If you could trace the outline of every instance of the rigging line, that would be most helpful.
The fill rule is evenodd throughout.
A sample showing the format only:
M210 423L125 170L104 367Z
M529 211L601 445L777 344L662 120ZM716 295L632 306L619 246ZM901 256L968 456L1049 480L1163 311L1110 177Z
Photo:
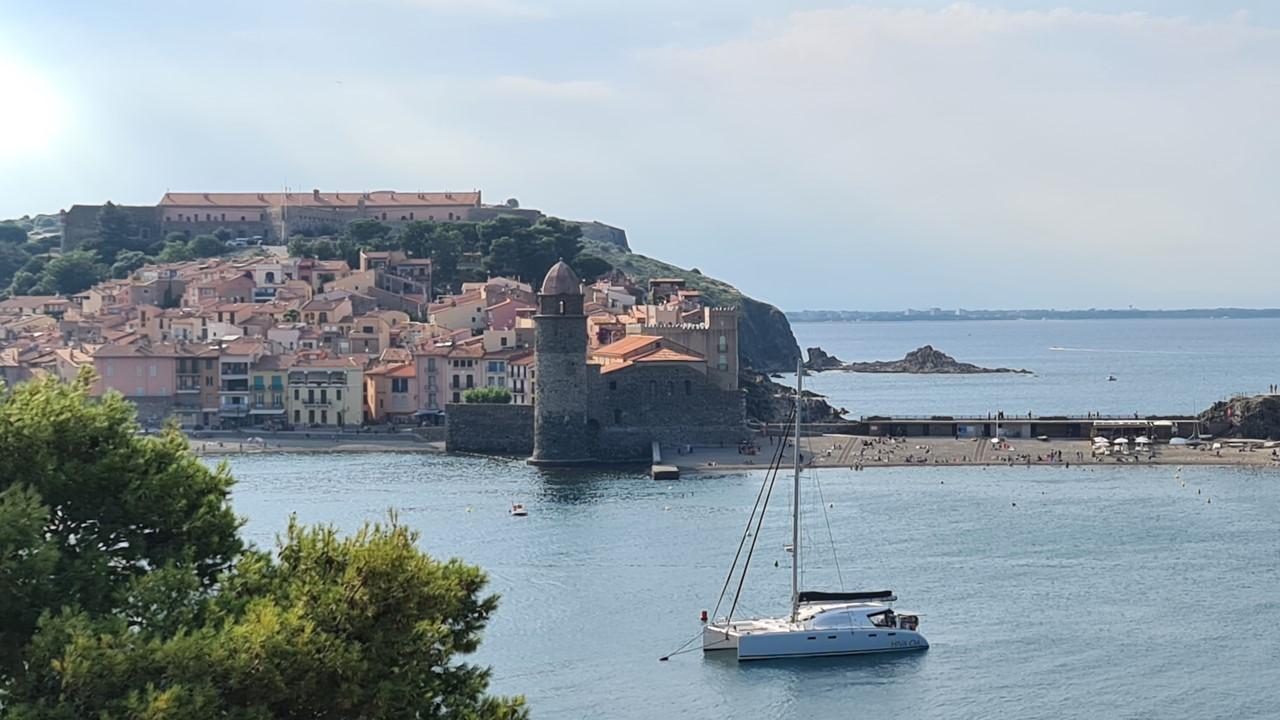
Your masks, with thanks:
M750 562L753 556L755 547L760 535L760 529L766 513L778 472L778 468L775 465L757 522L756 527L743 567L737 588L735 589L734 600L727 617L731 619L736 609L747 574ZM787 441L785 432L781 443L784 447Z
M841 590L844 591L845 587L839 562L828 512L827 511L827 506L818 474L814 473L814 480L819 494L822 510L830 544L833 558Z
M666 661L670 659L670 657L692 650L693 649L688 647L703 634L701 630L686 641L675 650L659 658L660 662Z
M750 533L752 521L755 517L765 491L765 487L771 483L770 473L776 475L778 466L784 450L784 443L780 441L775 451L768 470L765 475L750 515L747 522L733 561L729 570L711 617L713 620L718 617L718 612L738 564L747 537ZM795 416L793 409L791 417Z

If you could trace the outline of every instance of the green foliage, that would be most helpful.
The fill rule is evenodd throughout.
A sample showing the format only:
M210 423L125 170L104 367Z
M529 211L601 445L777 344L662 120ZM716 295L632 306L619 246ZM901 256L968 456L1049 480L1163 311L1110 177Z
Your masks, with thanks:
M226 252L227 248L226 243L217 236L208 234L202 234L194 237L188 245L188 249L193 256L197 258L213 257Z
M589 283L610 272L614 268L609 262L593 255L580 254L571 264L573 268L580 278Z
M126 278L147 263L148 257L140 251L122 251L110 268L110 277L119 279Z
M156 259L158 262L165 263L180 262L194 259L194 255L185 239L175 242L166 242L163 249L157 254Z
M230 229L223 227L219 227L213 232L213 236L224 244L224 245L234 239L234 234Z
M511 392L507 388L497 387L480 387L467 390L463 394L463 399L465 403L474 404L509 404L512 400Z
M109 265L113 263L119 253L128 250L145 251L150 243L141 237L128 212L108 201L99 211L97 218L97 236L84 244L84 249L97 252L102 261Z
M361 219L351 222L347 227L345 233L357 246L371 246L391 235L391 228L377 220L369 219Z
M187 236L185 233L177 231L171 231L165 235L164 242L166 244L178 244L176 243L186 244L187 240Z
M224 465L213 471L192 456L181 433L171 426L156 438L138 437L133 407L113 392L97 400L89 397L93 376L86 371L73 385L44 380L27 383L0 398L0 454L7 468L0 476L0 696L6 718L180 718L184 720L296 718L524 718L523 700L486 695L490 671L461 661L459 655L474 652L498 598L484 594L485 574L457 560L439 562L418 549L419 536L392 517L343 538L331 527L305 528L292 519L274 554L243 548L236 535L238 523L227 503L232 481Z
M70 295L84 291L105 277L108 270L99 263L96 253L82 250L78 250L62 254L50 260L44 269L40 287L66 295Z
M28 234L27 230L11 222L0 223L0 244L13 245L20 245L26 242L28 238Z
M39 280L39 276L24 269L19 271L13 275L12 280L7 290L10 295L27 295Z

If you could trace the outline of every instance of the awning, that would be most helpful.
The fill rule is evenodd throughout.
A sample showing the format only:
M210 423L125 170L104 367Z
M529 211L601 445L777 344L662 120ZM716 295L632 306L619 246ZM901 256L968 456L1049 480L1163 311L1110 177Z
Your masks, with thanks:
M892 591L887 590L883 591L841 592L801 591L797 600L801 603L809 603L839 601L855 602L860 601L892 601L897 600Z

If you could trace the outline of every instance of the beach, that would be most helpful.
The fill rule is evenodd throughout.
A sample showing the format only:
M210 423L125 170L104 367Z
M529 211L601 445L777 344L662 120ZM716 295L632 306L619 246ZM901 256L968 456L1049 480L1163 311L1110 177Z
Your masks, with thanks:
M1216 450L1211 442L1196 447L1156 444L1148 451L1113 451L1109 454L1094 454L1091 441L1067 439L1008 439L993 444L988 438L958 439L947 437L888 438L844 435L821 435L802 438L801 447L805 467L867 469L879 467L996 466L1079 466L1137 467L1155 465L1175 465L1280 467L1280 461L1271 449L1260 449L1261 440L1242 448L1228 446L1226 441ZM744 453L735 448L693 448L690 453L664 454L663 462L674 465L684 472L756 469L768 467L776 446L767 438L756 438L756 454ZM782 461L783 466L790 466L792 458L790 445Z

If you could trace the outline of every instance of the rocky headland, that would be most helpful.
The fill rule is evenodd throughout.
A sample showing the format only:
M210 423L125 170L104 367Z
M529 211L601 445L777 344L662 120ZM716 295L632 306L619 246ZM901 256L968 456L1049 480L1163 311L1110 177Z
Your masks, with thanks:
M1280 439L1280 398L1271 395L1247 396L1218 402L1200 414L1199 418L1206 431L1216 436L1238 438L1273 440Z
M746 415L748 420L761 423L782 423L787 421L794 404L795 389L773 381L768 375L744 369L740 372L739 383L745 394ZM846 410L832 407L822 395L806 390L804 394L804 423L842 423L847 421L844 417Z
M806 369L813 371L838 370L849 372L872 373L947 374L979 374L998 373L1031 374L1030 370L1007 368L986 368L960 361L928 345L909 352L901 360L845 363L817 347L807 349L809 359L805 364Z

